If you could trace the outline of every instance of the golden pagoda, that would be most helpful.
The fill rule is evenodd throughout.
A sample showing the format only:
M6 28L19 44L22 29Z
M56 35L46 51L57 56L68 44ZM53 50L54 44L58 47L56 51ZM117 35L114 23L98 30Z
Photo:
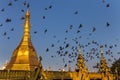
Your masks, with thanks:
M77 69L81 71L82 73L84 70L88 71L87 67L86 67L84 62L84 58L82 54L82 51L79 44L79 47L78 52L79 52L77 60Z
M101 55L100 65L99 72L103 73L107 73L111 71L110 70L106 61L103 54L102 48L100 49Z
M10 61L6 67L6 69L13 70L32 70L38 65L38 61L37 54L32 44L30 36L30 14L29 10L27 10L25 16L24 31L22 39L20 43L16 49L15 49L13 53Z

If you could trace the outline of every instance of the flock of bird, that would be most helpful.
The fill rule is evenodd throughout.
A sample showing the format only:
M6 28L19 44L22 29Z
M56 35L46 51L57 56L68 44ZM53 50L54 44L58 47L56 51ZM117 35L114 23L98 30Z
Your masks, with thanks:
M83 27L84 29L84 24L80 23L78 26L77 30L75 30L75 27L77 27L73 25L69 25L68 29L64 30L64 33L69 35L69 33L73 30L75 34L78 34L81 36L76 36L71 39L67 38L69 37L64 37L63 39L59 40L57 40L57 35L55 35L52 37L56 39L58 44L59 44L59 46L55 46L57 45L53 42L54 43L50 43L52 44L47 48L46 49L46 54L47 52L48 54L52 47L53 48L57 47L57 49L55 53L53 54L55 55L51 55L51 58L55 58L56 56L61 57L62 60L64 64L64 67L68 67L68 63L69 64L73 62L76 62L76 60L78 53L78 47L79 43L82 50L83 54L83 55L85 58L86 63L87 61L92 60L96 58L100 59L100 55L99 48L102 47L108 49L105 51L105 55L107 55L111 56L111 58L107 60L111 62L113 58L115 61L116 59L115 57L114 59L113 52L111 50L115 47L117 47L117 44L101 44L98 42L94 40L90 40L85 44L83 44L79 42L82 37L83 36L79 34L81 33L81 30ZM96 27L92 27L91 32L87 34L89 34L89 35L87 39L93 35L91 34L94 34L97 30L97 28ZM23 7L24 6L28 8L30 7L29 3L26 1L24 1L23 3ZM9 7L14 5L13 4L13 3L19 1L17 0L13 0L14 1L10 1L8 4ZM54 5L50 5L43 10L47 10L55 8L52 6ZM11 23L12 21L12 19L10 18L6 18L5 21L7 23ZM8 9L4 8L1 8L0 13L0 14L5 12ZM108 28L111 26L109 22L110 21L106 22L105 26ZM72 13L75 15L79 14L79 11L76 11ZM46 29L44 31L43 30L44 34L48 34L46 33L50 30ZM110 6L110 5L108 2L106 5L106 8L109 8ZM10 34L6 32L5 33L4 31L3 36L7 36L7 34ZM25 18L23 15L20 19L20 20L24 20ZM2 23L0 23L0 27L4 27L4 24ZM46 16L44 15L43 14L42 19L46 19ZM14 27L10 29L10 31L14 31L15 30ZM23 9L21 9L21 12L25 13L25 10ZM37 31L32 32L35 34L36 34L39 32ZM71 44L70 40L74 42L74 46L73 44ZM102 0L103 3L105 3L105 0ZM7 37L7 39L10 39L10 37ZM89 51L85 49L88 49L89 47ZM66 60L66 56L67 58L69 60ZM90 46L94 46L95 47L90 47ZM60 43L62 40L62 44ZM120 54L119 51L118 54ZM97 64L98 66L98 63Z

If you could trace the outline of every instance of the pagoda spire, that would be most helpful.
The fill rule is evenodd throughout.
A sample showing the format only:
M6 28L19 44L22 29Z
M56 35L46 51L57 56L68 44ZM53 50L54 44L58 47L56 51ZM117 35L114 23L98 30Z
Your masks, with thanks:
M30 13L28 8L25 15L25 17L24 30L22 42L21 44L24 45L28 45L28 44L30 41Z
M108 71L110 70L106 61L103 54L102 48L100 48L101 58L100 62L100 66L99 71L102 73L110 72Z
M101 47L100 49L101 57L101 59L104 59L103 51Z
M80 44L78 46L78 50L79 54L83 55L82 54L82 52Z
M82 53L81 47L79 43L78 50L79 55L78 53L77 64L77 68L80 70L78 71L86 70L87 69L85 65L84 60Z

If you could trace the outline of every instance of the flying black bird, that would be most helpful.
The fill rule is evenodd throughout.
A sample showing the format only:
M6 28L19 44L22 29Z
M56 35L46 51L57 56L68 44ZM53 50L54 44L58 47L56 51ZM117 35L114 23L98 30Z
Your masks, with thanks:
M115 47L117 47L117 44L114 44Z
M44 16L41 18L45 19L47 17Z
M75 11L74 14L78 14L78 11Z
M34 34L37 34L37 31L34 31Z
M12 28L11 31L14 31L14 28Z
M66 30L65 33L68 33L68 30Z
M6 10L3 8L2 7L1 12L4 12Z
M46 51L47 52L50 50L47 48Z
M4 31L3 36L6 36L7 34L7 32L5 32Z
M50 9L54 6L50 5L49 8Z
M25 2L24 0L23 5L26 6L26 1Z
M84 26L81 24L80 23L79 28L82 28Z
M56 35L54 35L53 38L56 38Z
M45 10L48 10L46 7Z
M27 7L28 9L30 6L28 2Z
M7 17L6 22L11 22L11 20L12 19L8 18Z
M10 39L10 37L7 37L7 39Z
M107 44L103 45L107 48Z
M4 26L2 25L4 24L0 24L0 27Z
M67 64L65 64L64 67L67 67Z
M53 56L52 54L51 58L55 57Z
M77 30L77 33L81 32L79 31L81 30Z
M109 22L106 22L106 26L109 27L110 26Z
M51 47L54 47L54 44L52 44Z
M22 12L24 12L23 8L21 11Z
M95 26L94 28L93 26L92 32L95 32L96 30Z
M65 47L66 48L68 48L69 47L69 43L67 43Z
M70 25L70 31L73 27L73 25Z
M106 5L107 8L111 6L110 5L109 3L107 4Z
M25 18L26 17L21 17L21 20L24 20Z
M12 2L9 2L8 6L12 6Z
M45 29L44 32L45 33L49 30Z

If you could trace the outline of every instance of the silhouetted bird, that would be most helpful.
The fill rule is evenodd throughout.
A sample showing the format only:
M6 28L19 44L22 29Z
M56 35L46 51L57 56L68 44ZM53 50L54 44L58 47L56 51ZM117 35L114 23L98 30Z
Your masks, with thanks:
M52 44L51 47L54 47L54 44Z
M6 10L3 8L2 7L1 12L4 12Z
M12 28L11 31L14 31L14 28Z
M6 22L11 22L11 20L12 19L8 18L7 17Z
M8 6L12 6L12 2L9 2Z
M24 0L23 5L26 6L26 1L25 2Z
M44 19L47 17L43 16L43 20Z
M28 2L27 7L28 9L30 6Z
M34 34L37 34L37 31L34 31Z
M70 31L73 27L73 25L70 25Z
M110 26L109 22L106 22L106 26L109 27Z
M45 10L48 10L46 7Z
M4 31L3 36L6 36L7 34L7 32L5 32Z
M67 67L67 64L65 64L64 67Z
M21 17L21 20L24 20L25 18L26 17Z
M110 5L109 2L106 6L107 8L111 6Z
M70 47L69 46L68 42L65 47L66 48Z
M24 12L23 8L21 11L22 12Z
M81 24L80 23L79 28L82 28L84 26Z
M10 37L7 37L7 39L10 39Z
M50 5L49 8L50 10L52 7L52 5Z
M77 33L81 32L79 31L81 30L77 30Z
M78 14L78 11L75 11L74 14Z
M95 32L96 30L95 26L94 28L93 26L92 32Z
M45 29L44 32L45 34L47 31L47 29Z
M65 33L68 33L68 30L66 30Z
M4 26L2 25L4 24L0 24L0 27Z
M46 51L47 52L50 50L47 48Z

